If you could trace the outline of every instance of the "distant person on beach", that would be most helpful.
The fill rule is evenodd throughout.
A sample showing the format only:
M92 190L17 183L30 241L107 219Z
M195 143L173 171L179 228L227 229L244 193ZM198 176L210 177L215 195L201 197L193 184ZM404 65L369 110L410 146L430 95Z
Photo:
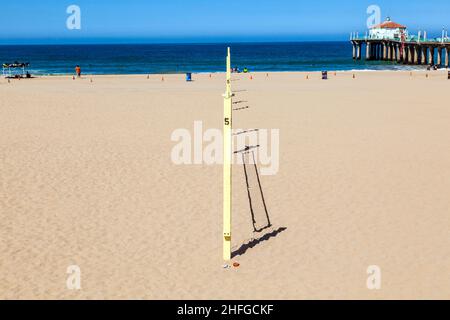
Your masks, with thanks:
M81 69L79 65L78 64L75 68L75 69L77 76L77 77L81 77Z

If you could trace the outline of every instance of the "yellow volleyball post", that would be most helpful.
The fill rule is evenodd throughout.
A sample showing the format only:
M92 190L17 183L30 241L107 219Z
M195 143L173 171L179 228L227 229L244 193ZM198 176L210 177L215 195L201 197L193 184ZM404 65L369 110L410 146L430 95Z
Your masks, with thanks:
M231 58L230 47L228 51L226 63L227 67L226 76L226 92L224 95L224 119L223 142L224 151L223 154L224 159L223 164L223 241L223 257L225 261L231 260L231 226L232 194L232 119L232 99L233 95L231 89Z

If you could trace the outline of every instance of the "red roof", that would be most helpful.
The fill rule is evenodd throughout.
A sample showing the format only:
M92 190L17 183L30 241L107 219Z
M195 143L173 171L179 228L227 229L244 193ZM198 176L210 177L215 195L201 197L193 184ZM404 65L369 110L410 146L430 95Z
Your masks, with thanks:
M386 21L382 23L374 26L370 29L378 28L385 29L398 29L398 28L402 29L406 29L406 26L401 25L397 23L390 21Z

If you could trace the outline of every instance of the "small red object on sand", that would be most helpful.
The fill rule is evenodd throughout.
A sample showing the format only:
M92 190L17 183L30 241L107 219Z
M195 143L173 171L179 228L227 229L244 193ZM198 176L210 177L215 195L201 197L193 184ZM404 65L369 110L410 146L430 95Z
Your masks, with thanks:
M237 268L241 265L239 263L235 262L233 263L233 267Z

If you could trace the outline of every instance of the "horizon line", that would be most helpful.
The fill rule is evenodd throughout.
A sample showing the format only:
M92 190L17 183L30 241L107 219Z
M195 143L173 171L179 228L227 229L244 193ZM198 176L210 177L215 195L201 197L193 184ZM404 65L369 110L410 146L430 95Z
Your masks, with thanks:
M256 40L250 41L241 41L237 40L233 41L227 41L205 42L198 41L188 42L121 42L65 42L57 43L53 42L33 43L2 43L0 39L0 46L26 46L53 45L57 46L62 45L210 45L233 44L274 44L278 43L282 44L293 43L307 43L330 42L328 43L337 42L350 42L350 40L282 40L272 41L268 40L260 41Z

